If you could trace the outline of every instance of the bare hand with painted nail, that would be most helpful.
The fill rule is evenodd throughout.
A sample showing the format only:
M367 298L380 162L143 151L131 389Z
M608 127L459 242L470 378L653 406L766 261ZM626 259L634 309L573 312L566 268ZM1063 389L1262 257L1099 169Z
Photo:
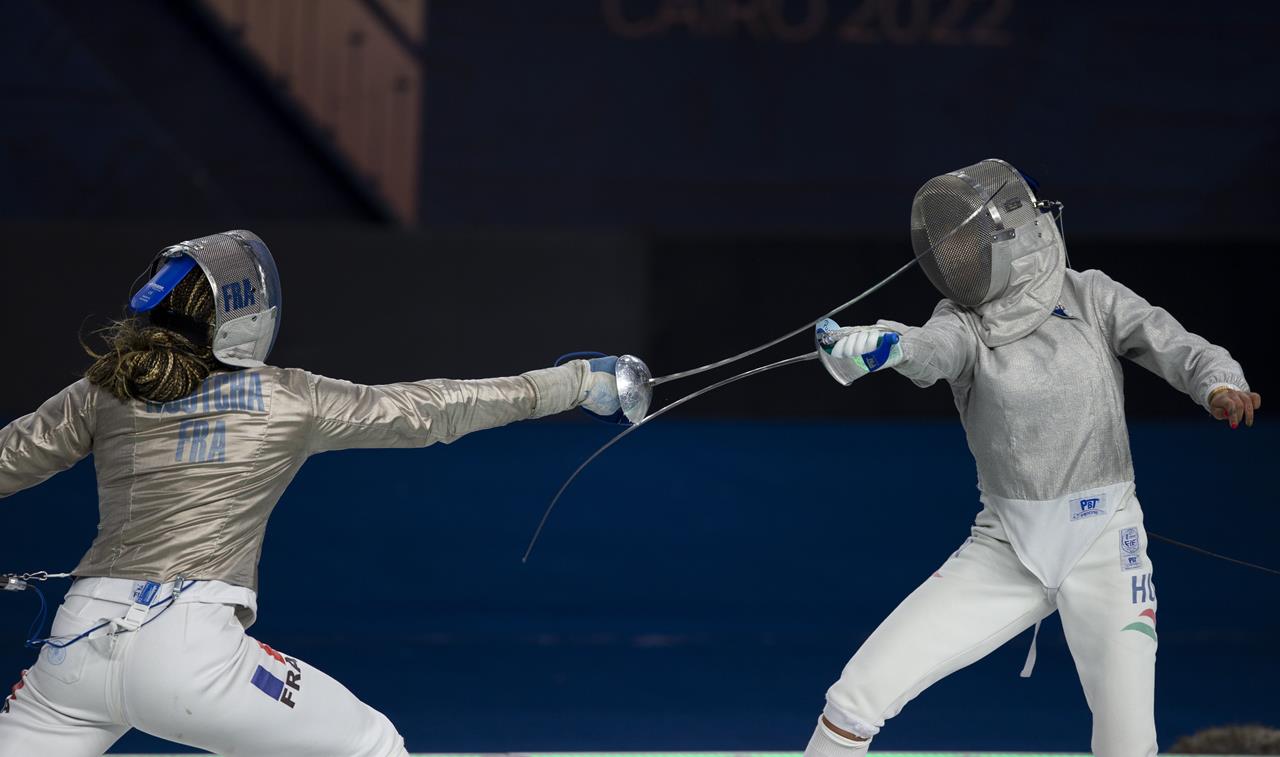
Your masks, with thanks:
M1242 418L1248 427L1253 426L1255 411L1260 408L1261 402L1260 394L1238 390L1230 387L1220 387L1211 394L1209 402L1212 415L1215 419L1228 421L1232 429L1237 428Z

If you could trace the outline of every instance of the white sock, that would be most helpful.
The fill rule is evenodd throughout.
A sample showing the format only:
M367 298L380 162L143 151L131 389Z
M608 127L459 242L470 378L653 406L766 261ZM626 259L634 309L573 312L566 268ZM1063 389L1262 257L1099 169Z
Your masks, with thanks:
M829 729L820 717L814 732L804 752L804 757L859 757L868 753L870 740L853 740L840 735Z

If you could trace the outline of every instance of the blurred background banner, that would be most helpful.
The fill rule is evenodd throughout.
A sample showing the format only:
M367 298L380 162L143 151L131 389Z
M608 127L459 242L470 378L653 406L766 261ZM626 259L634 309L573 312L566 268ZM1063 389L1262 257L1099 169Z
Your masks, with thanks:
M927 177L998 155L1045 182L1045 190L1067 204L1070 230L1089 233L1236 236L1265 232L1268 222L1260 215L1238 224L1223 221L1276 191L1259 167L1276 158L1276 60L1271 48L1280 14L1266 3L1039 3L1022 0L583 0L551 3L436 3L428 40L423 217L427 222L520 225L600 224L647 228L902 234L910 197Z
M17 191L56 181L82 191L76 217L184 215L203 222L214 209L260 220L375 217L438 226L564 227L887 234L900 238L910 195L930 175L997 154L1044 181L1046 191L1066 202L1072 231L1132 236L1196 234L1219 240L1265 233L1275 184L1262 169L1276 160L1277 63L1272 48L1280 20L1274 3L1137 2L1064 6L1016 0L557 0L553 2L386 0L189 0L171 3L13 0L6 6L6 87L9 110L25 116L4 124L6 145L27 148L10 157L5 215L65 217L70 211L59 192ZM124 179L151 187L123 193L107 189Z
M279 263L288 305L273 362L363 382L510 374L545 365L569 350L633 352L662 375L738 352L817 318L909 260L909 202L925 179L995 155L1038 179L1043 197L1062 201L1072 267L1103 269L1238 358L1261 393L1276 383L1274 281L1280 144L1280 3L1044 3L1016 0L7 0L0 12L0 248L6 356L0 419L19 417L78 376L88 362L77 341L119 315L137 277L160 247L228 228L250 228L266 239ZM977 507L973 468L947 387L918 390L896 376L873 377L845 390L814 364L785 369L713 394L620 444L569 493L530 567L517 560L549 494L606 433L572 415L479 436L439 450L327 455L308 466L279 507L264 554L261 637L328 670L394 719L415 751L550 749L800 749L827 687L874 624L961 542ZM1211 724L1273 720L1280 711L1277 588L1271 578L1154 545L1162 603L1158 712L1162 743ZM1230 432L1154 376L1127 364L1126 392L1142 499L1153 531L1272 564L1280 518L1267 466L1280 452L1266 407L1255 430ZM1089 717L1060 633L1049 632L1034 679L1018 681L1022 640L928 691L876 742L887 748L1084 750ZM0 571L69 567L88 543L96 520L91 467L86 465L0 504ZM938 296L914 270L838 320L924 322ZM31 664L20 639L31 610L20 595L0 602L0 677ZM853 495L840 482L852 459L874 459L903 480L889 494ZM694 379L658 390L659 405L702 385ZM800 337L759 358L759 364L810 348ZM855 598L830 606L826 583ZM122 748L164 749L135 735Z

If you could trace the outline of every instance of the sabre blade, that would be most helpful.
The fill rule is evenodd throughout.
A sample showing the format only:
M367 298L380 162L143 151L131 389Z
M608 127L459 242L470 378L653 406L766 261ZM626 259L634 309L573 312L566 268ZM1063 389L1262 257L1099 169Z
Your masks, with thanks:
M664 383L710 371L735 362L765 350L817 326L821 321L834 316L860 302L867 297L884 287L937 248L984 211L991 201L995 199L1010 181L1006 180L999 185L985 201L952 229L923 251L875 285L820 317L784 335L736 355L712 363L688 370L653 378L648 381L648 386L654 387Z
M906 263L881 281L845 303L819 318L775 339L732 357L693 369L650 379L648 386L654 386L706 372L727 365L763 351L795 336L810 330L823 320L833 316L854 305L884 287L919 261L918 256Z

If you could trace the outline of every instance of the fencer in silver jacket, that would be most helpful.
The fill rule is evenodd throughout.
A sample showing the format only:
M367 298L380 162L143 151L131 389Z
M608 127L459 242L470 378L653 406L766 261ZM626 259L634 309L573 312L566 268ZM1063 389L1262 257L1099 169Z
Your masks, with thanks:
M0 429L0 498L35 485L93 453L97 476L100 522L92 547L73 571L74 575L169 582L180 576L190 580L212 580L256 590L258 562L267 521L275 505L303 463L316 453L353 448L423 447L439 442L448 443L471 432L562 412L586 399L590 376L586 360L511 377L477 380L433 380L373 386L322 377L302 370L266 366L211 374L190 397L168 402L121 401L82 378L44 403L38 410Z
M1075 271L1066 266L1066 247L1051 216L1042 215L1019 232L1020 248L1013 251L1015 270L1007 286L991 300L971 309L943 299L923 327L884 320L879 325L900 334L901 361L892 367L923 388L943 379L950 387L976 464L982 501L1001 515L1023 562L1052 590L1133 489L1134 473L1124 409L1122 357L1156 373L1211 413L1210 396L1219 389L1250 391L1241 365L1224 349L1185 329L1174 317L1099 270ZM1093 514L1063 524L1060 509L1070 518L1072 503L1096 496Z
M1122 357L1156 374L1208 410L1210 393L1221 386L1248 391L1243 369L1226 350L1185 329L1167 310L1157 307L1098 269L1079 272L1066 267L1065 248L1053 218L1043 214L1020 235L1028 249L1017 256L1018 272L999 296L973 310L943 299L923 327L911 327L889 320L880 324L901 334L902 360L894 368L923 387L944 379L950 386L978 468L980 491L998 497L1028 500L1052 500L1077 491L1134 479L1124 414Z
M150 281L130 300L132 315L107 331L107 348L78 381L0 431L0 498L33 486L93 454L100 510L97 537L72 574L76 578L54 620L49 638L30 640L41 656L0 701L0 757L97 757L130 728L217 754L268 754L280 757L409 757L402 738L388 719L322 671L245 633L257 616L257 570L268 518L303 462L316 453L353 448L423 447L451 441L472 432L581 407L602 417L621 413L613 357L579 360L511 377L476 380L428 380L369 386L265 364L280 325L280 284L273 257L260 238L248 231L234 230L172 245L153 259Z
M911 231L918 261L944 298L921 327L882 319L874 326L841 329L829 320L819 325L819 358L843 384L888 367L922 386L948 382L977 468L981 510L962 546L896 608L864 642L827 693L827 704L806 750L807 757L856 757L867 752L872 737L911 700L936 681L977 660L1057 611L1093 717L1092 753L1101 757L1154 757L1157 753L1154 707L1157 598L1125 420L1122 359L1158 374L1220 420L1251 424L1261 398L1250 390L1242 368L1225 350L1186 330L1173 316L1099 270L1071 270L1060 228L1027 179L1002 160L988 160L930 180L915 196ZM1030 675L1035 658L1034 642L1022 675Z

